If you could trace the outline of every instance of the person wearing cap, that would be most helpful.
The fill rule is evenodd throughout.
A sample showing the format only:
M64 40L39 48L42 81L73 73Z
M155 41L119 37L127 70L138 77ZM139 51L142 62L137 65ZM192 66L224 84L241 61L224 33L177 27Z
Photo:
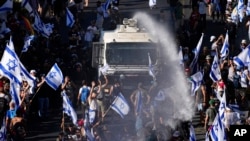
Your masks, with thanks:
M36 79L33 81L33 86L29 86L28 94L28 98L30 102L33 98L33 97L35 94L37 90L37 85L39 82L39 77L38 79L36 70L32 69L31 71L30 69L30 75Z
M206 131L211 127L209 126L213 125L213 122L216 116L217 112L216 108L215 107L215 100L211 99L209 102L210 107L206 110L206 114L205 119L204 128Z
M220 35L217 40L215 36L211 36L210 39L211 44L212 42L211 49L211 55L212 57L216 55L216 51L217 52L220 50L221 46L224 41L224 36L222 35Z

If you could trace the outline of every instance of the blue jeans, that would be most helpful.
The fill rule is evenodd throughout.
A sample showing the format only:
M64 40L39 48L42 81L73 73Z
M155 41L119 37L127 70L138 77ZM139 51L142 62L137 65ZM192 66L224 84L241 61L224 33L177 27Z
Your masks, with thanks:
M47 97L42 97L38 99L39 101L39 109L38 114L39 112L39 117L47 117L48 116L49 102L49 98Z

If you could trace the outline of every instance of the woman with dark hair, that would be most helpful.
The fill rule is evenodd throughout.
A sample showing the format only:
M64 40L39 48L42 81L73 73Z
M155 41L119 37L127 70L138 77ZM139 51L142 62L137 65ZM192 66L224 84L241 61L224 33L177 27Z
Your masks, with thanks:
M24 140L26 136L26 122L23 118L23 115L21 107L20 109L19 107L16 111L16 115L15 117L11 119L10 126L10 135L13 141L24 141Z

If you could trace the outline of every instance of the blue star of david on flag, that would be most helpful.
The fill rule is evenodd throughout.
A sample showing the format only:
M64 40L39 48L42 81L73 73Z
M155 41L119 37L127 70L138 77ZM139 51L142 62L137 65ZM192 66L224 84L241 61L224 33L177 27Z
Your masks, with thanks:
M56 63L55 63L47 75L46 74L45 80L48 85L55 90L57 90L57 88L60 87L58 86L62 84L63 80L63 75L60 69Z
M123 93L119 93L119 94L116 98L111 105L111 108L115 111L116 111L123 119L125 115L127 115L130 109L130 108L126 100L122 94Z
M56 72L51 72L49 75L49 76L52 80L56 75Z
M7 62L8 70L12 70L15 71L15 68L19 65L16 64L16 60L14 58L12 61L10 58L8 64Z
M214 63L213 66L214 69L217 69L218 65L217 63Z

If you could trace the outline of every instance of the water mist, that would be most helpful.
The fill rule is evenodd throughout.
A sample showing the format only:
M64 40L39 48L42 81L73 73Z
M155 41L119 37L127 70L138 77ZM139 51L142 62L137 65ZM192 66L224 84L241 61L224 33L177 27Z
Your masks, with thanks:
M165 79L159 83L163 83L165 94L166 92L167 100L162 107L162 108L166 109L164 113L165 123L166 125L172 127L170 128L175 128L180 121L191 121L194 115L194 97L191 97L190 94L187 83L186 78L179 64L180 60L177 52L178 48L175 40L175 36L170 29L166 23L163 25L145 13L136 13L134 17L141 24L147 29L155 36L158 36L160 42L163 48L163 54L164 62L167 67L163 74Z

